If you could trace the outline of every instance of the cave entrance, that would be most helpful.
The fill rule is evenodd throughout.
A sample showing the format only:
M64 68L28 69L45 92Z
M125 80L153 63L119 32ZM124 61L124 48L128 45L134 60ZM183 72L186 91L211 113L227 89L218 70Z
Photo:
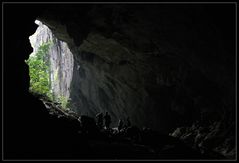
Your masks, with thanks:
M70 88L72 79L74 62L73 55L68 47L67 43L57 39L50 29L40 21L36 19L35 23L38 27L35 33L29 37L30 43L33 49L33 51L26 62L29 67L30 85L29 90L32 94L38 97L42 100L47 107L54 105L54 107L64 111L65 110L70 110Z

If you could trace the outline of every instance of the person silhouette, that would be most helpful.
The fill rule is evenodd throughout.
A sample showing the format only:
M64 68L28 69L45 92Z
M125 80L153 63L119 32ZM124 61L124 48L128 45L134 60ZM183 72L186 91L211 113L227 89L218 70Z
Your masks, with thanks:
M130 119L131 118L127 117L126 124L127 127L130 127L131 125Z
M118 126L118 131L120 131L123 127L123 120L121 119L119 119Z
M100 129L104 128L103 127L103 113L98 113L96 116L96 121L97 125L99 128Z
M111 121L111 117L107 111L104 117L105 123L106 130L107 129L109 129Z

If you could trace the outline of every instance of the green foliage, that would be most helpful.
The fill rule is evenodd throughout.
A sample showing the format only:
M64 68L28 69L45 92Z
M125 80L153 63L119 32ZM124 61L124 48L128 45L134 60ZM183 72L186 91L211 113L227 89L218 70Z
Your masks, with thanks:
M29 66L30 84L30 91L39 93L48 96L51 100L52 98L51 88L50 74L50 64L48 56L49 49L52 44L51 42L47 42L49 43L44 43L39 47L37 52L35 54L31 54L29 58L26 62Z
M61 105L63 109L66 109L67 105L68 107L69 102L67 97L63 96L59 96L57 100Z
M38 95L40 98L40 95L46 96L48 98L52 101L53 101L53 99L61 104L62 109L66 109L69 103L69 99L65 96L61 96L53 97L53 94L51 90L51 82L54 82L55 80L59 80L58 77L58 70L54 73L54 77L53 81L50 81L50 66L49 55L48 55L52 42L46 42L48 43L43 43L38 49L38 50L35 54L31 54L29 58L26 62L28 64L29 68L30 82L30 86L29 90L34 94Z

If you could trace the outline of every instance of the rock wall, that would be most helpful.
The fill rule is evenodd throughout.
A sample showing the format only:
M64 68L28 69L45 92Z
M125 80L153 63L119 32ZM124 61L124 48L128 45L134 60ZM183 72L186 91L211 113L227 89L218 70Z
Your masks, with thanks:
M208 123L222 118L224 112L233 118L234 99L227 98L233 96L234 85L233 64L234 53L231 46L224 37L233 37L231 33L226 36L219 32L225 28L210 10L211 9L219 14L220 6L213 8L200 6L194 7L190 6L150 5L143 6L139 5L128 6L102 5L93 7L86 12L87 6L83 6L81 11L74 8L64 11L68 15L63 15L64 8L46 11L40 18L53 32L58 38L67 42L74 56L76 62L80 67L74 66L73 79L70 94L73 104L73 108L80 114L87 114L94 117L97 112L109 111L113 118L113 125L116 125L119 118L131 117L132 124L149 127L166 132L178 126L191 124L196 120Z
M33 48L33 53L31 54L35 54L40 46L44 43L51 42L51 46L50 46L48 54L50 62L50 79L51 87L53 95L57 98L58 97L63 96L68 99L70 95L69 93L69 89L71 84L73 71L73 67L74 61L73 56L71 52L66 43L57 39L48 27L43 24L40 21L36 20L35 22L38 26L37 30L36 31L33 35L29 37L31 44Z

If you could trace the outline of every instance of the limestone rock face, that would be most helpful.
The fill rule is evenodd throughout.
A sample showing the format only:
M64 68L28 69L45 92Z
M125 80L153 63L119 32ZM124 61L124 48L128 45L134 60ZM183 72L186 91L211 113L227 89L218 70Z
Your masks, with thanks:
M71 52L66 43L57 39L49 28L41 22L37 20L35 22L38 26L38 27L36 31L33 35L29 37L33 51L32 56L36 53L38 49L43 43L47 43L51 42L51 46L50 46L48 54L50 62L50 78L51 88L54 95L56 97L65 96L63 97L69 98L69 89L71 84L73 71L73 66L74 62L72 53Z

